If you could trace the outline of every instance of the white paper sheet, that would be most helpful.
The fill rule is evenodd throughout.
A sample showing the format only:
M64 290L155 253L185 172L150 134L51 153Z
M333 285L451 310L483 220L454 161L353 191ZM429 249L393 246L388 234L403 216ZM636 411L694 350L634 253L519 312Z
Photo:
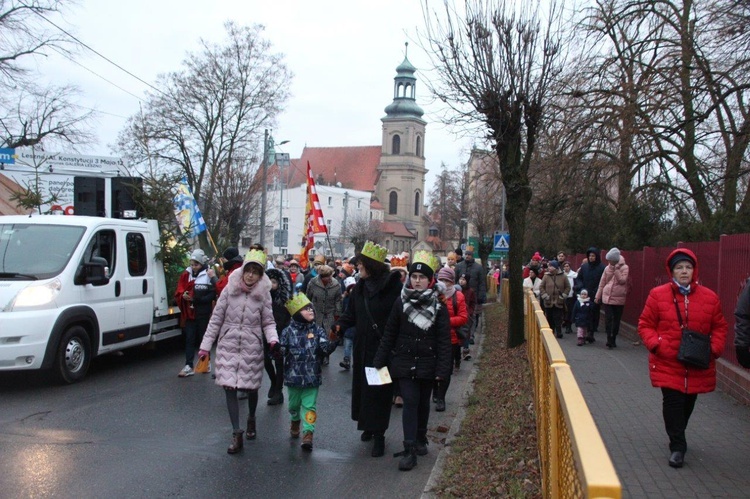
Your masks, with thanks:
M392 382L388 368L384 367L379 370L373 367L365 367L365 372L368 385L375 386L389 384Z

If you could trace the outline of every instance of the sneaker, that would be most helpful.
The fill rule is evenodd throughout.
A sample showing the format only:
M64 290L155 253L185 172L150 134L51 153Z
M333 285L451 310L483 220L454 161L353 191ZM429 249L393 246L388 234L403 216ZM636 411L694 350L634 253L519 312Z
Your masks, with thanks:
M212 367L210 362L209 362L207 371L205 372L208 373L212 373Z
M183 369L179 372L178 377L185 377L192 376L195 374L193 368L188 365L185 365Z

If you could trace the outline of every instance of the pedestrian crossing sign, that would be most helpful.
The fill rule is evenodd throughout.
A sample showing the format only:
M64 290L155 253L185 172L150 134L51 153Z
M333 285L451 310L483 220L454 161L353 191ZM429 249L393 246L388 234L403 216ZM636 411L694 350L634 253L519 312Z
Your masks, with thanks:
M508 251L509 247L509 241L510 237L508 232L504 233L494 234L494 241L493 252L499 252Z

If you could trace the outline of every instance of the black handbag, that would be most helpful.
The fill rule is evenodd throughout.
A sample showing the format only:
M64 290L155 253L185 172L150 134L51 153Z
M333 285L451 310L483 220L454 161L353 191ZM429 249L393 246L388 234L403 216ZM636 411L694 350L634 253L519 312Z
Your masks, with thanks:
M682 319L675 296L674 301L679 323L682 330L682 335L677 357L680 362L686 365L700 369L706 369L710 366L711 350L711 334L704 334L687 328ZM686 300L686 322L687 320L687 298Z

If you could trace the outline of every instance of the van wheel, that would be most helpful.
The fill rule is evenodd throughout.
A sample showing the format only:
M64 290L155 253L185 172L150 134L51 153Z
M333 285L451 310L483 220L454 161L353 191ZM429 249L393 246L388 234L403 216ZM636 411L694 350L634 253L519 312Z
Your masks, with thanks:
M89 367L91 359L91 350L89 337L85 329L80 326L73 326L64 333L58 347L55 366L56 374L60 381L70 384L81 380L85 375Z

